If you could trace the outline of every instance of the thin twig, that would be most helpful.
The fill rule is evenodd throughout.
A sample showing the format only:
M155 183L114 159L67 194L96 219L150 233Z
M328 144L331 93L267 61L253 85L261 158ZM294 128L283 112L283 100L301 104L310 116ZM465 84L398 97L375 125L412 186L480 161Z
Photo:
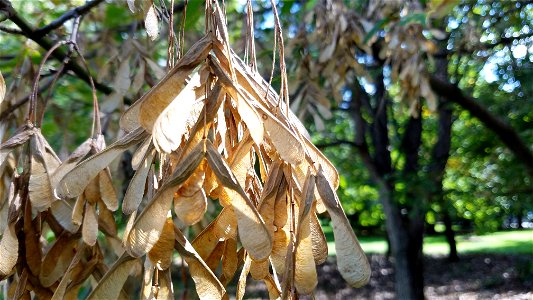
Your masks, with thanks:
M43 36L56 29L62 26L66 22L71 19L87 14L90 10L105 1L103 0L94 0L92 1L88 1L83 5L72 9L68 11L47 25L34 31L35 33Z

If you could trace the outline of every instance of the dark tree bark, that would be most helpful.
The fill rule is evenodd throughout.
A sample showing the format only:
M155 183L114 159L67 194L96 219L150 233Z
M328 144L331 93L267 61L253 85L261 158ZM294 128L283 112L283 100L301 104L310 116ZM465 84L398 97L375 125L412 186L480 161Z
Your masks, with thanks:
M459 259L455 238L455 233L452 227L452 224L450 215L448 211L444 209L443 216L443 222L445 226L445 234L446 240L449 246L449 253L448 260L451 262L455 262L459 261Z
M451 139L453 119L453 112L450 101L446 96L441 95L439 99L438 116L438 138L432 153L432 161L429 167L428 178L432 185L432 187L429 192L429 201L433 201L440 204L443 211L442 217L445 227L445 236L450 249L449 256L449 261L456 261L459 259L455 240L455 233L452 227L450 214L448 208L449 204L444 197L443 188L443 179L446 165L449 158L449 154L451 146ZM437 72L434 76L442 81L447 81L448 77L447 68L448 64L448 60L444 58L439 58L436 60L437 66Z
M369 96L356 82L353 89L350 113L356 127L355 144L372 178L378 187L380 199L382 203L386 217L386 224L388 239L390 243L390 250L395 263L395 283L396 295L398 299L423 299L423 260L422 247L425 211L426 205L419 203L425 198L416 194L414 187L410 192L412 201L404 205L400 205L399 196L394 188L394 172L391 161L388 125L387 107L390 103L385 93L385 87L383 83L383 76L379 75L376 81L375 105L368 113L373 117L369 124L362 116L362 103L369 104ZM417 176L418 168L418 152L421 142L422 123L420 118L411 118L406 129L401 149L406 157L406 166L403 172L407 176ZM367 141L367 134L372 144L372 153L370 153Z

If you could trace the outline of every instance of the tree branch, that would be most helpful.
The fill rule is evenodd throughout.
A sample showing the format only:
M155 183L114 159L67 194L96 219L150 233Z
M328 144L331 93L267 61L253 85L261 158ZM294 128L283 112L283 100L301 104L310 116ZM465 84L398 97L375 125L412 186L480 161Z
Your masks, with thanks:
M52 47L53 43L42 34L33 29L27 22L18 15L8 0L0 0L0 11L2 11L8 16L10 20L18 26L25 37L34 41L47 51ZM89 75L83 70L85 69L71 59L67 65L66 63L66 70L69 70L75 73L77 77L88 83L90 83ZM105 94L110 94L114 91L112 88L104 84L95 81L95 87ZM60 61L64 61L68 54L61 49L53 52L52 56ZM93 8L97 4L103 2L103 0L96 0L91 2L94 5L89 8ZM87 13L89 10L85 8L84 13Z
M88 1L83 5L72 9L68 11L55 20L43 27L35 30L33 33L38 34L43 36L56 29L60 27L67 21L76 17L84 15L88 13L91 9L95 7L99 4L105 0L94 0L92 1Z
M462 108L467 110L473 116L479 119L485 126L496 134L501 140L516 156L524 164L527 169L529 174L533 177L533 154L525 143L514 129L508 124L496 116L492 114L484 107L478 103L475 99L468 95L465 95L461 89L455 85L432 76L430 79L431 88L438 94L461 106Z

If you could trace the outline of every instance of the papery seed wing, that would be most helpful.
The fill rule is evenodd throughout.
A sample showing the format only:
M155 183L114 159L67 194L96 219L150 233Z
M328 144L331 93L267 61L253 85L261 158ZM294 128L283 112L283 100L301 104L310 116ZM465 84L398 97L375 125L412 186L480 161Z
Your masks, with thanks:
M66 230L74 234L79 228L79 224L81 224L81 218L78 224L74 224L72 220L73 207L75 206L76 201L70 200L66 200L54 201L50 207L50 211L56 221Z
M327 260L328 252L327 241L323 231L316 213L313 212L311 215L311 221L310 226L312 241L312 248L314 260L316 265L322 264Z
M205 91L201 88L200 77L199 73L195 73L184 88L161 113L157 118L154 123L152 130L153 141L154 145L159 152L169 153L177 149L180 144L184 135L187 131L198 119L204 103L202 98Z
M136 220L126 240L125 246L127 250L132 256L137 257L141 256L148 252L159 239L162 230L166 221L166 218L175 190L182 183L192 174L202 160L204 155L199 144L189 155L181 160L170 179L161 187L150 202Z
M56 188L60 180L71 170L83 159L88 155L92 147L93 139L89 138L77 147L67 159L52 173L51 178L51 183L53 188Z
M232 238L226 239L226 241L222 261L222 276L221 280L223 285L226 286L233 278L238 267L237 245L237 241Z
M100 172L98 176L101 199L108 209L115 212L118 208L118 201L113 184L110 173L108 167Z
M207 142L207 158L210 166L221 183L225 186L237 192L242 197L236 197L231 201L237 218L238 224L239 236L243 245L249 252L252 257L257 260L261 260L267 258L271 251L272 247L272 241L267 229L262 219L257 210L241 187L237 181L230 168L210 142Z
M251 264L251 260L250 256L246 256L246 258L237 285L236 300L242 300L244 296L246 284L248 273L249 273Z
M17 261L18 257L18 251L19 245L15 229L15 224L9 224L5 229L3 233L2 237L0 241L0 257L3 259L0 259L0 280L3 280L5 276L9 275L14 267Z
M174 227L176 242L176 249L188 264L191 275L195 283L198 296L202 299L228 299L225 289L220 282L185 237L177 227Z
M98 201L98 225L100 230L109 236L114 237L117 235L117 226L113 214L102 201Z
M75 254L78 242L77 238L72 238L66 233L62 233L45 255L43 260L39 276L39 280L44 287L49 287L62 277L70 264Z
M323 199L331 218L335 242L338 269L345 280L353 287L359 287L367 283L369 280L371 272L369 262L358 241L355 235L335 193L328 180L320 169L316 179L316 184L318 191Z
M174 224L171 218L167 217L166 221L161 232L159 239L148 253L148 256L155 266L160 270L165 270L169 268L172 262L172 253L174 249L175 238L174 233Z
M211 48L211 36L207 35L199 41L184 55L173 69L155 86L132 106L124 115L121 120L121 125L124 125L124 128L129 129L135 125L135 116L137 113L139 122L148 132L152 132L152 129L156 120L166 108L181 91L185 85L185 80L188 76L194 67L206 58ZM136 108L137 105L141 108Z
M96 211L95 204L91 204L87 203L85 206L85 210L83 219L82 232L83 241L88 245L93 246L96 244L97 237L98 231L98 217Z
M123 255L122 257L117 260L109 270L98 283L91 293L89 295L86 299L118 299L122 290L122 288L134 266L138 263L138 259L133 258L127 255Z
M152 150L148 152L144 158L142 163L138 166L137 170L134 175L129 184L123 200L122 209L123 213L128 215L137 210L137 209L142 201L145 190L146 180L156 152Z
M229 238L235 239L236 235L237 221L235 216L231 207L227 208L223 208L217 217L194 239L192 245L203 259L206 259L212 252L219 240Z
M138 128L111 145L101 152L98 153L85 160L78 165L64 176L59 183L56 191L58 196L62 198L71 198L76 197L81 194L89 182L97 176L99 172L109 165L117 156L132 146L143 140L147 134L142 129Z

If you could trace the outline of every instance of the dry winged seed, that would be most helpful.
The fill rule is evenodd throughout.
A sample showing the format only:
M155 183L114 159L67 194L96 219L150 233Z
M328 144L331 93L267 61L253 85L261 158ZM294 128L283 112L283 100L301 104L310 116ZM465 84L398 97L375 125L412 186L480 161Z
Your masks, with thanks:
M237 285L236 300L242 300L245 292L246 282L248 274L250 270L251 263L251 259L250 256L246 256L243 268L242 269Z
M184 55L173 69L155 86L146 94L127 110L121 120L121 125L125 130L130 131L134 129L135 125L139 123L150 133L156 120L163 111L175 98L181 91L185 85L185 80L197 64L205 60L211 48L211 41L212 37L207 35L199 41Z
M172 253L174 249L175 238L174 233L174 224L171 218L167 218L163 228L159 239L157 242L148 253L148 256L150 259L156 266L160 270L165 270L169 268L172 262Z
M62 233L59 237L48 251L43 260L39 276L39 280L44 287L49 287L66 274L65 273L76 252L78 241L78 239L72 237L66 233Z
M311 214L311 210L314 197L315 177L308 171L302 192L302 196L299 202L299 217L296 238L295 268L294 272L295 280L295 286L298 292L302 294L310 294L315 288L317 284L317 276L312 246L312 239L310 227Z
M190 177L188 178L174 195L174 210L178 218L187 225L192 225L200 221L203 217L207 209L207 200L206 195L202 187L205 177L206 162L204 160Z
M166 221L166 217L168 213L175 190L182 183L192 174L204 157L201 144L198 144L191 153L180 161L171 177L158 191L136 220L132 228L127 237L125 245L126 249L132 256L137 257L141 256L148 252L159 239L162 230Z
M182 137L186 134L188 130L198 119L204 105L203 96L205 89L200 88L202 87L199 73L195 73L184 88L161 113L155 121L152 130L152 136L155 148L160 152L170 153L178 148L182 141Z
M147 151L145 156L136 171L128 186L126 193L123 200L122 208L122 212L127 215L128 215L137 210L139 206L142 201L145 190L145 185L147 177L155 155L153 148Z
M196 286L197 293L200 299L228 299L225 288L223 286L199 255L194 248L188 241L178 228L174 226L175 238L177 242L175 244L175 248L180 254L186 262L189 267L190 272Z
M219 240L232 239L236 239L236 235L237 221L235 216L231 207L225 207L213 221L196 237L192 243L197 252L204 259L206 260L216 246Z
M17 262L18 254L19 243L16 234L15 228L15 224L9 224L5 229L3 233L2 238L0 241L0 257L3 259L0 259L0 280L3 280L5 276L9 275Z
M269 261L268 259L261 261L254 261L253 258L250 267L250 275L251 273L253 279L255 280L259 280L263 279L267 276L269 275Z
M73 208L76 202L72 199L68 199L66 200L54 201L50 207L50 211L57 222L66 230L72 233L76 233L79 228L79 224L81 224L81 218L79 223L75 225L72 219Z
M42 253L40 241L40 234L39 229L41 224L40 221L40 216L37 217L35 221L32 221L32 210L31 205L26 204L24 212L23 225L24 234L25 258L26 263L30 271L34 276L38 276L40 272L42 256Z
M61 198L73 198L79 196L90 182L120 154L132 146L140 142L146 137L146 133L141 129L139 128L129 133L116 142L111 145L104 150L90 157L82 162L64 176L59 183L55 193Z
M276 282L272 275L268 274L270 275L266 276L263 280L267 288L269 295L269 299L280 299L281 295L281 292L280 287L278 282Z
M98 283L94 289L89 295L86 299L118 299L121 293L122 288L134 266L138 263L138 259L133 258L127 255L123 255L122 257L117 260L109 270Z
M108 209L115 212L118 208L118 201L112 181L109 169L106 168L100 172L98 176L99 182L99 190L101 199Z
M343 278L353 287L359 287L367 283L369 280L371 272L369 263L349 223L337 197L330 184L320 169L317 175L316 184L318 191L322 197L329 213L331 217L332 224L335 241L335 246L337 257L337 262L338 268Z
M222 261L222 274L223 276L221 280L223 285L226 286L233 278L238 267L237 245L237 241L232 238L225 240L225 246Z
M239 183L237 181L230 168L212 144L208 140L207 145L207 157L209 165L221 183L226 187L236 191L239 196L232 199L232 206L237 217L238 226L240 241L254 259L259 260L265 259L269 256L272 249L272 243L271 238L265 225L255 206L251 202Z
M98 217L96 211L95 204L91 204L87 203L85 206L85 211L83 221L82 230L82 234L83 240L87 245L94 246L96 243L98 231Z
M27 126L29 125L25 125L20 128L18 128L14 135L6 141L0 145L0 166L2 165L7 157L11 151L15 149L19 146L27 142L33 134L37 132L37 129Z
M327 242L316 213L312 212L311 219L310 227L312 239L312 247L314 260L316 265L320 265L326 261L328 255L328 251Z
M221 259L224 252L225 245L225 241L221 240L223 241L219 241L213 250L210 254L205 261L206 265L211 269L211 271L215 272L219 264Z
M105 205L102 201L98 201L98 219L99 229L109 236L113 237L117 235L117 227L113 214Z
M89 138L79 145L65 161L61 163L61 164L52 174L51 179L51 183L53 188L57 188L59 181L83 159L88 155L92 147L93 139Z

